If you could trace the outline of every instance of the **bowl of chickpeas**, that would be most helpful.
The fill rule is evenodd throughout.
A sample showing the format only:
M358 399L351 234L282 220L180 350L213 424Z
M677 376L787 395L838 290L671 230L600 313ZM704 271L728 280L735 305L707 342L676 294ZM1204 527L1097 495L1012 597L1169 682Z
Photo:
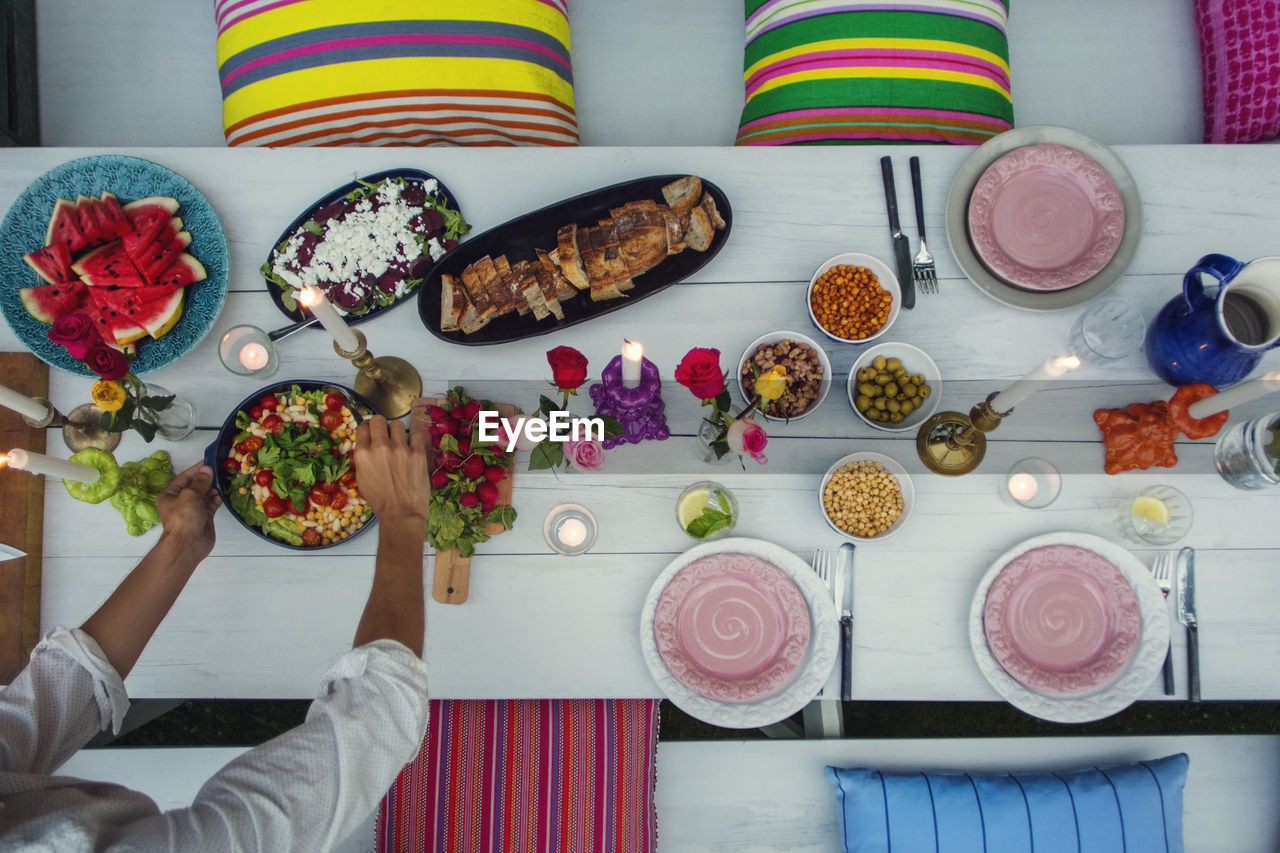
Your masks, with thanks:
M807 291L808 310L813 324L831 339L847 343L865 343L885 333L897 319L901 306L901 291L896 275L887 265L875 257L861 253L844 253L831 258L818 267L812 278Z
M836 461L824 474L819 492L820 505L827 523L838 533L855 542L877 541L889 537L903 526L914 505L914 486L904 467L891 457L876 452L865 451L848 454Z
M858 417L873 428L893 432L913 431L933 414L940 401L941 375L936 363L920 348L901 342L883 342L867 349L854 363L847 380L848 399Z

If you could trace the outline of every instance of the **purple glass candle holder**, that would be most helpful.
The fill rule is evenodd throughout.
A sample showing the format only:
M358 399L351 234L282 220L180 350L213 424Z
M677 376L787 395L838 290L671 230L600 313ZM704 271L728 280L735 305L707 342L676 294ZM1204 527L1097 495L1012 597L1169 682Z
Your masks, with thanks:
M661 380L657 366L647 359L642 359L640 384L635 388L628 388L623 385L621 371L621 355L612 358L602 373L602 383L592 384L589 392L598 415L613 417L623 426L624 434L603 439L603 447L608 449L624 443L637 444L646 440L666 440L670 435L665 416L665 405L660 396Z

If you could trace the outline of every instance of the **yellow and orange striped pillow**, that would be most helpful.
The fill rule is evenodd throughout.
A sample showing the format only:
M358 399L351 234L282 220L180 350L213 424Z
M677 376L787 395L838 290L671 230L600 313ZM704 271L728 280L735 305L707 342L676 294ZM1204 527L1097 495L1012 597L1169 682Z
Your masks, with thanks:
M433 0L429 3L412 0L215 0L224 130L229 145L572 145L578 142L573 92L567 0Z

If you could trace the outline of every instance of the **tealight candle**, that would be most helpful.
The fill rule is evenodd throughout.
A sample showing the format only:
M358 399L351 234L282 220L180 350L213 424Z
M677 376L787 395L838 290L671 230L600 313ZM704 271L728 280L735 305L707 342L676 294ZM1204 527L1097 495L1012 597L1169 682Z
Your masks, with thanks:
M1020 502L1025 502L1034 498L1038 491L1038 485L1034 476L1023 471L1012 475L1008 479L1008 489L1012 498Z
M1015 505L1033 509L1045 508L1055 500L1061 490L1061 474L1051 462L1041 458L1032 457L1019 460L1010 468L1002 482L1001 495L1006 501Z
M222 336L219 346L219 357L225 367L232 372L239 375L264 377L274 372L279 365L275 347L268 334L256 326L245 324L233 327Z
M556 529L555 534L560 543L568 548L575 548L583 543L587 536L587 527L580 519L571 517L564 520Z
M241 349L239 356L239 360L245 368L256 371L260 369L266 365L269 355L266 349L263 345L256 342L250 342Z
M42 421L50 417L51 413L48 405L4 386L0 386L0 406L10 409L33 421Z
M544 536L549 546L558 553L567 556L576 556L589 550L595 542L597 531L595 517L586 507L576 504L563 504L550 509L544 523Z
M1080 359L1073 354L1049 359L994 397L989 406L998 413L1006 413L1052 379L1060 377L1067 372L1080 366Z
M643 360L643 349L640 343L625 339L621 353L621 377L623 386L627 388L636 388L640 386Z
M298 292L297 300L299 304L309 309L325 329L332 336L337 347L344 352L355 353L359 348L359 342L350 328L318 288L309 285Z
M93 484L101 478L101 472L95 467L56 458L18 448L9 451L3 459L10 467L30 473Z

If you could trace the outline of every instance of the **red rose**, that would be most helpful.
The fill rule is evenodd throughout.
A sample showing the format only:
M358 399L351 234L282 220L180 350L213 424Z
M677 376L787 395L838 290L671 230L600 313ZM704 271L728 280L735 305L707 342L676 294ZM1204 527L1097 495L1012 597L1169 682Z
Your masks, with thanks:
M47 333L47 339L63 346L74 359L83 360L91 347L102 341L91 319L83 313L75 312L57 318Z
M713 399L725 389L724 376L719 365L720 350L710 348L692 348L677 366L675 373L675 380L687 388L701 400Z
M555 385L562 390L573 390L582 385L586 378L588 362L587 358L579 351L571 347L559 346L547 352L547 359L551 367Z
M85 364L103 379L113 381L122 378L129 370L130 360L125 354L102 343L97 343L89 349L84 358Z

